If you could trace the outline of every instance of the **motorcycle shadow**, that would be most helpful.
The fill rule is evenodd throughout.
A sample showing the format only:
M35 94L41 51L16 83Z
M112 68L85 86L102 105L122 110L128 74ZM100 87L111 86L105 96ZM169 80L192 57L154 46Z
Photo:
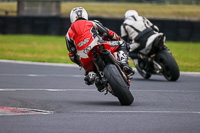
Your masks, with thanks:
M89 105L96 106L121 106L121 104L117 101L73 101L74 104L79 105L88 105L91 106Z
M153 79L149 79L137 78L132 78L131 81L140 81L145 82L143 81L148 82L170 82L166 80L161 78L159 79L157 78L155 79L151 78Z

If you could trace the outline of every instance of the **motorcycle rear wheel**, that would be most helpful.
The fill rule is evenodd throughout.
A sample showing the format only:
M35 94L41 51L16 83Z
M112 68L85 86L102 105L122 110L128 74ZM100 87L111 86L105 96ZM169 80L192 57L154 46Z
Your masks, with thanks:
M108 81L111 87L113 92L114 92L114 94L119 100L122 106L123 105L131 105L133 103L134 99L134 98L129 89L129 87L124 80L122 76L116 66L112 64L108 64L104 69L104 74Z
M162 73L166 80L171 81L175 81L179 78L180 74L179 68L174 58L170 52L168 51L162 51L157 55L156 60L162 67L163 68L163 72Z

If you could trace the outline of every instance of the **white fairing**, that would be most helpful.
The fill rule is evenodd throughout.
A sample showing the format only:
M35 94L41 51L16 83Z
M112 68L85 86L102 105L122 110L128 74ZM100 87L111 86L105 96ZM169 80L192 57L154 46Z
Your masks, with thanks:
M149 53L152 47L152 45L155 39L159 36L163 35L163 33L157 33L155 34L154 34L148 38L146 45L147 46L143 49L139 51L144 54L145 54L145 55Z

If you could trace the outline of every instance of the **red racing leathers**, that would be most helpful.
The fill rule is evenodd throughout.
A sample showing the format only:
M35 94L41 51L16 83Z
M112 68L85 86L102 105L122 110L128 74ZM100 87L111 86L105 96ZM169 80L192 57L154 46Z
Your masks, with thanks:
M114 41L114 40L117 41L119 40L119 36L114 32L110 30L105 27L98 21L90 21L80 18L78 20L73 23L72 24L68 31L66 35L66 40L67 48L69 52L69 56L71 60L80 66L81 66L87 71L85 72L90 72L91 70L90 68L92 67L90 63L91 61L88 57L87 53L96 45L98 45L99 41L103 39L109 41L109 40ZM118 49L119 45L116 43L110 47L112 48L111 51L112 53ZM100 37L101 35L102 39Z

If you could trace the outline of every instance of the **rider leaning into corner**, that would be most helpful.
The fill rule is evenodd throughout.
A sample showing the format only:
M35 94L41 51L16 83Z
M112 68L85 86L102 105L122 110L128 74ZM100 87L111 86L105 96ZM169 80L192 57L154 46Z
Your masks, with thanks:
M165 40L163 33L159 33L159 30L157 26L153 24L146 18L138 15L138 12L134 10L127 10L125 14L125 19L122 25L121 26L121 37L130 44L130 48L131 56L133 59L143 59L147 61L149 61L149 59L145 56L138 53L139 51L144 49L144 53L147 54L150 50L151 49L147 47L147 44L151 43L155 43L155 42L159 43L163 43Z
M71 25L66 35L66 43L69 53L68 53L71 60L71 61L84 68L86 73L85 72L85 77L84 79L86 84L90 85L94 83L95 77L95 73L93 72L87 71L88 69L87 68L89 67L87 63L85 63L88 58L87 54L96 44L101 43L108 43L110 44L113 51L117 51L118 60L122 65L123 70L128 74L134 74L134 70L129 66L128 61L128 52L130 48L128 44L124 41L119 41L120 37L114 32L105 27L98 21L97 20L91 21L88 20L88 15L86 11L83 7L76 7L71 10L70 17Z

